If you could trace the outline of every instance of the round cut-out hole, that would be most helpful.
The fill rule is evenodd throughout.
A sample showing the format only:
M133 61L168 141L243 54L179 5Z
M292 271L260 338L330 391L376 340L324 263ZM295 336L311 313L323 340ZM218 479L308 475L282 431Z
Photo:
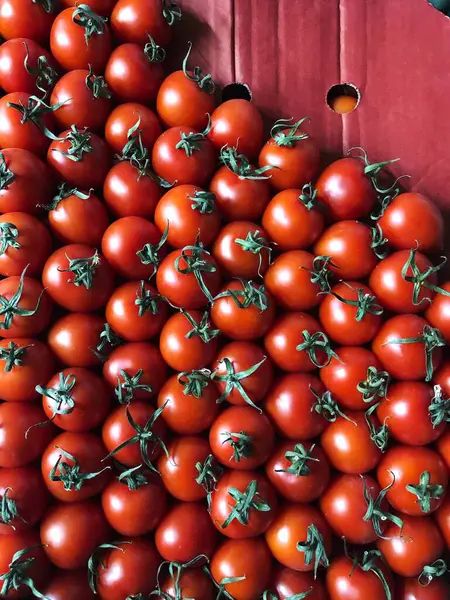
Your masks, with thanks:
M235 82L227 85L222 89L222 102L224 102L233 99L243 99L248 101L252 101L252 93L248 85L239 82Z
M356 109L359 104L361 96L357 87L349 83L344 83L342 84L337 84L332 86L328 91L326 99L328 106L335 112L339 114L346 114L351 112Z

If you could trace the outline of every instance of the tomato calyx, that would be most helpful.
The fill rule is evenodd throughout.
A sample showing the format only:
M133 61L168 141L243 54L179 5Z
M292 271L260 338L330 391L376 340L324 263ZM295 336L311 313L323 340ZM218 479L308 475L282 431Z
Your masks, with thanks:
M444 396L441 386L435 384L434 389L434 393L429 406L428 411L433 428L435 428L443 422L450 422L450 399L445 397ZM1 350L0 352L0 358L1 356Z
M76 384L76 378L73 374L69 373L66 376L63 372L59 372L59 381L56 387L46 387L39 385L36 386L36 391L41 395L49 399L49 404L53 412L52 417L48 420L31 426L26 432L25 437L27 437L30 430L35 427L45 425L53 421L57 415L67 415L72 413L75 408L75 402L71 392Z
M216 486L223 473L223 469L216 461L212 454L209 454L203 463L199 461L195 465L198 475L195 480L198 484L202 486L206 492L206 496L208 505L208 509L210 512L211 504L211 499L212 493L216 490Z
M115 394L120 404L129 404L134 397L136 391L144 391L150 393L153 391L151 386L140 383L140 381L144 373L143 369L139 369L134 375L130 375L124 370L120 370L120 373L117 379L118 383L115 389Z
M431 510L431 500L439 500L443 496L445 489L441 484L430 484L431 476L428 471L423 471L420 476L418 484L409 484L405 486L407 491L417 496L416 504L418 503L423 513L429 513Z
M331 392L326 391L321 395L315 391L313 387L310 384L309 389L316 399L316 401L310 409L321 415L329 422L335 422L339 416L352 423L356 426L357 424L349 417L342 412L338 404L332 396Z
M95 75L92 68L92 65L89 64L89 70L88 74L85 79L85 84L88 89L92 94L94 98L99 99L97 98L109 99L113 96L104 77L102 76Z
M161 295L154 292L150 289L146 289L144 280L140 280L139 287L136 293L136 299L134 303L138 308L138 316L141 317L147 312L150 312L154 315L158 314L158 303L165 299Z
M230 460L234 460L235 462L239 462L243 459L249 458L252 456L252 452L253 438L245 433L242 429L239 433L226 432L222 432L221 435L225 437L224 442L223 440L222 445L229 444L233 451L233 454Z
M319 331L311 334L306 330L302 330L303 342L296 346L296 351L305 351L308 355L313 365L318 368L322 368L328 366L333 358L340 362L342 362L338 355L332 350L329 339L325 333ZM320 362L317 353L319 351L325 353L326 356L324 362Z
M208 114L208 124L203 132L198 132L192 131L189 133L185 133L182 131L180 131L180 141L174 146L178 150L184 150L187 157L191 157L195 151L201 151L201 143L207 139L206 137L209 132L211 128L211 120Z
M315 524L310 524L307 529L307 533L306 540L297 542L296 549L300 552L304 553L304 561L306 566L309 566L314 560L314 578L316 579L319 566L322 566L327 569L329 565L329 560L325 549L323 537Z
M358 567L360 569L364 572L372 572L381 582L387 600L392 600L392 595L390 586L383 571L379 565L380 562L384 564L384 559L383 554L377 549L365 550L360 559L356 556L353 558L347 554L346 542L344 537L344 542L345 554L352 562L352 568L349 574L350 578Z
M90 38L94 35L100 35L104 34L107 19L97 14L86 4L78 4L72 14L72 20L74 24L84 28L84 34L86 45L88 45Z
M58 267L58 271L63 272L72 273L76 276L72 279L68 279L68 283L74 284L78 287L84 286L88 290L92 288L94 281L95 272L100 264L100 259L97 249L92 256L85 258L80 257L73 259L66 255L69 265L65 270Z
M142 464L137 466L124 470L119 474L117 478L119 482L126 485L130 491L135 491L141 487L148 485L148 480L145 475L142 471Z
M362 395L363 402L367 403L371 403L378 398L385 398L390 381L390 374L386 371L378 371L376 367L370 365L367 370L367 376L365 380L358 383L356 387L357 389Z
M355 321L361 322L367 314L378 315L383 314L384 310L382 306L377 303L377 299L375 295L367 293L365 293L363 288L358 288L356 289L344 282L350 289L357 292L357 300L345 298L333 291L325 292L334 297L344 304L355 307L356 309Z
M106 471L111 469L111 467L107 466L97 472L85 473L81 472L79 463L76 457L66 451L62 447L55 446L55 449L59 450L60 454L56 462L49 473L49 479L53 482L61 482L65 491L80 491L85 481L90 481ZM71 463L65 461L64 458Z
M0 330L8 330L12 324L15 316L22 317L34 316L40 308L41 300L45 290L42 290L38 298L34 309L26 309L19 306L20 300L21 300L24 286L24 278L28 265L22 272L20 276L18 288L9 300L0 294L0 316L3 316L3 320L0 324Z
M309 120L309 117L305 117L292 124L292 119L279 119L275 122L270 131L270 136L279 147L291 147L295 146L296 142L306 139L309 137L305 132L298 133L298 129L304 122Z
M50 13L54 11L55 4L54 0L33 0L31 1L35 4L39 4L43 9L46 13Z
M257 168L251 164L248 158L243 154L238 154L237 148L229 147L226 145L221 148L220 152L219 161L237 176L241 179L258 180L264 180L269 179L272 175L265 175L266 172L272 169L278 169L278 167L267 165L263 167Z
M301 193L298 197L298 199L303 205L306 209L310 211L316 207L317 203L316 199L317 195L317 191L313 186L311 182L304 184L302 188Z
M3 525L10 526L14 531L16 527L11 523L19 518L23 523L27 523L20 515L18 511L17 505L14 499L8 497L9 492L14 491L9 487L4 490L2 497L0 495L0 524Z
M175 561L163 561L159 566L157 574L157 588L149 595L157 595L162 600L183 600L182 590L180 584L182 573L187 569L195 567L204 562L210 561L206 555L198 555L189 561L184 563L182 563ZM161 589L161 572L166 569L173 584L173 592L174 596L168 594Z
M435 578L444 576L449 570L447 565L445 561L441 558L439 558L430 565L425 565L418 579L419 584L423 587L427 587Z
M148 156L148 150L143 145L140 127L141 120L139 115L136 122L127 132L127 141L122 150L122 154L117 157L120 160L127 161L140 170L147 166Z
M297 477L310 475L310 468L308 464L308 461L319 463L321 459L311 456L316 444L312 444L310 448L306 449L302 442L295 445L293 450L290 450L285 453L285 458L291 463L287 469L275 469L275 472L283 472L295 475Z
M23 366L23 360L27 353L28 348L33 347L33 343L26 346L20 346L13 341L9 341L8 346L0 348L0 361L5 361L4 372L10 372L14 367Z
M371 248L377 258L381 260L385 258L388 254L386 247L388 240L384 235L381 228L378 222L375 227L370 227L371 239Z
M311 270L303 266L299 268L306 270L310 273L310 281L318 286L320 291L324 293L329 291L331 287L329 280L333 275L333 274L329 267L338 268L332 261L332 257L330 256L321 255L315 257L312 264L313 268Z
M354 147L349 149L347 154L352 158L361 160L364 164L364 174L369 177L375 190L380 194L387 194L393 191L398 181L398 178L389 188L385 189L381 188L379 182L378 177L384 168L389 165L399 161L399 158L389 160L376 163L370 163L366 151L360 147ZM351 155L354 150L358 150L362 153L355 156Z
M3 153L0 150L0 190L2 190L12 183L15 179L15 175L8 167Z
M44 115L56 111L67 102L67 100L53 105L48 105L41 99L36 96L30 96L28 100L28 104L26 107L22 102L16 103L8 102L7 104L8 108L12 108L22 114L20 122L23 124L29 121L35 124L43 133L48 138L55 141L61 139L56 136L42 123L41 118Z
M19 236L19 231L15 225L11 223L5 222L0 222L0 255L4 255L9 247L20 250L23 246L16 240Z
M239 309L245 309L254 306L262 312L268 309L269 303L268 298L265 292L265 285L260 285L256 286L251 280L245 280L237 278L242 285L243 290L238 290L228 289L218 294L214 299L215 300L225 297L231 297Z
M81 162L85 153L91 153L93 149L90 143L92 136L87 127L79 130L76 125L71 125L71 127L67 134L62 138L58 138L58 141L65 141L70 143L67 151L64 151L59 148L52 148L52 151L57 152L73 162Z
M95 595L97 592L97 586L99 575L99 568L105 569L106 566L101 557L104 550L118 550L122 552L126 551L118 544L131 544L131 541L120 541L122 542L105 543L98 546L90 556L88 562L88 578L89 586Z
M215 265L211 260L206 260L205 255L209 258L210 254L204 247L203 243L199 241L198 235L195 244L186 246L181 249L180 255L175 260L174 265L176 270L183 275L189 274L193 274L201 290L210 303L213 304L214 300L204 281L202 273L211 273L216 272L217 269ZM186 266L181 266L181 261L183 261Z
M193 327L185 336L186 339L190 339L194 337L198 337L205 343L209 343L213 339L220 334L220 329L211 329L211 323L209 318L209 314L206 310L203 314L199 323L187 312L180 308L180 313L183 314L192 326Z
M60 202L72 195L80 199L87 200L89 199L91 194L91 190L87 194L78 190L76 187L71 187L71 185L65 182L63 182L58 185L58 193L52 198L51 202L45 205L37 205L41 208L48 211L56 210Z
M108 323L105 323L102 331L99 337L99 342L95 349L90 349L93 353L101 362L105 361L112 350L117 347L121 345L123 342L122 338L116 333L114 331Z
M221 358L218 364L223 364L226 370L226 374L219 374L218 370L214 371L211 376L211 379L225 384L225 388L223 392L216 402L219 404L226 400L233 391L233 390L237 390L244 401L249 405L254 408L260 413L262 413L262 411L251 399L240 382L255 373L263 363L268 359L265 355L262 360L245 370L238 372L237 373L232 362L228 357Z
M214 212L215 208L216 195L212 192L201 190L195 190L193 197L187 194L187 198L192 201L191 208L198 211L202 214L210 214Z
M249 231L247 234L245 239L235 238L235 243L241 247L245 251L259 256L258 275L262 277L260 270L262 265L263 255L262 253L264 249L269 253L269 264L271 261L272 248L268 244L267 240L262 236L260 234L259 230L253 231L255 232Z
M145 44L144 49L144 53L150 63L157 63L162 62L166 59L166 54L165 50L161 46L157 45L153 38L148 34L149 41Z
M426 297L419 300L419 296L423 287L445 296L450 297L450 292L432 284L428 280L429 276L440 271L447 262L447 257L442 257L441 263L429 267L422 273L416 263L416 254L418 250L417 248L411 248L409 258L404 265L401 272L403 279L408 282L413 284L412 303L416 306L420 306L423 302L427 301L431 304L431 298ZM412 275L407 275L409 270Z
M169 222L167 222L167 225L161 237L159 242L155 244L146 243L141 250L137 251L136 254L140 259L143 265L148 265L152 264L154 268L154 271L152 275L154 275L161 261L159 253L164 246L166 242L168 237L169 227Z
M183 60L182 66L182 70L185 76L191 81L195 82L201 90L210 95L214 94L216 87L216 85L212 78L211 74L204 75L199 66L194 67L193 71L188 71L187 67L187 63L192 49L192 42L188 42L188 50Z
M193 370L189 372L180 372L177 377L178 381L183 387L183 394L193 396L196 398L201 398L204 390L208 385L211 380L211 371L207 369L202 369L198 370Z
M235 598L226 590L226 586L232 584L241 582L246 580L246 575L230 577L225 577L219 582L216 581L208 567L209 566L204 566L203 569L205 573L207 573L218 592L216 596L216 600L220 600L223 598L229 600L235 600Z
M309 590L293 595L294 596L285 597L285 600L304 600L310 596L313 591L313 586ZM262 597L262 600L280 600L279 596L274 592L270 590L265 590Z
M169 26L173 26L176 21L182 19L182 12L180 7L176 3L169 0L163 0L162 5L162 14L164 18Z
M382 508L383 503L386 495L395 483L395 475L392 473L393 478L391 483L380 491L375 500L369 492L369 491L365 477L361 474L360 476L363 482L363 495L368 509L363 517L363 522L371 521L374 530L377 536L382 539L392 539L383 536L383 527L388 520L399 528L399 532L401 533L403 526L403 522L401 518L389 512L384 511Z
M258 492L258 485L256 480L249 481L246 491L242 492L235 488L229 488L228 493L234 501L235 503L225 521L221 524L221 528L226 529L235 519L242 525L247 526L250 518L250 512L252 509L260 512L270 512L271 506L262 498Z
M0 590L0 594L4 597L8 595L10 591L17 591L22 586L28 587L33 595L34 596L45 600L45 596L37 590L33 581L27 574L28 570L35 561L35 557L25 557L29 552L42 547L40 544L17 551L13 556L11 562L8 566L9 568L8 572L0 574L0 580L3 584Z
M58 77L57 73L49 63L45 55L40 55L37 59L35 68L29 65L29 51L27 43L23 41L26 53L24 61L24 67L27 73L35 77L36 88L41 92L44 98L48 95L51 88L52 88Z

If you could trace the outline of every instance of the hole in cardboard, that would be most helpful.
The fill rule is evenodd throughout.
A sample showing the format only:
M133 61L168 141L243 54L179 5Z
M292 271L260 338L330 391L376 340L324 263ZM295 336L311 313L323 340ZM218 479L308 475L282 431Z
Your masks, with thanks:
M447 16L450 17L450 0L427 0L429 4L442 13Z
M334 84L328 91L326 99L328 106L335 112L339 114L346 114L351 112L356 109L359 104L361 96L357 87L350 83Z
M244 83L239 82L235 82L225 86L222 90L222 102L233 99L243 99L248 101L252 101L252 93L249 87Z

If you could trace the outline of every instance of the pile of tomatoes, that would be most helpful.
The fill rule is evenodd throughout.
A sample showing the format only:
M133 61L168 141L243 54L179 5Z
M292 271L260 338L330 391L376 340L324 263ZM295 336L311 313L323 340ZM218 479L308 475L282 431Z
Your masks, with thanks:
M444 349L450 338L450 284L441 278L444 219L431 200L417 193L404 193L385 173L390 161L372 163L361 148L325 167L305 121L277 120L267 140L259 110L248 100L235 99L219 104L214 79L191 64L189 45L181 69L168 75L161 64L182 12L171 0L60 0L0 0L0 88L0 317L0 597L60 600L228 599L243 600L444 600L450 596L445 558L450 546L450 496L447 492L450 463L450 364Z

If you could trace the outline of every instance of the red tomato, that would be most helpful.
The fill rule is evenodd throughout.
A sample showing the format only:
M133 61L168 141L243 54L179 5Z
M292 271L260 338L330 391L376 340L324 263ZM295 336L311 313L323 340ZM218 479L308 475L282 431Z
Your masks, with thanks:
M52 86L57 76L54 70L54 65L49 53L35 41L28 38L20 37L7 40L0 46L0 86L6 93L15 92L25 92L29 94L35 94L46 90ZM0 29L2 18L5 14L0 14Z
M450 396L450 360L445 360L442 364L438 371L434 374L433 379L433 383L440 386L445 396Z
M211 558L216 544L216 532L206 508L203 504L194 502L179 502L172 507L157 527L155 534L156 547L163 558L168 561L187 562L200 555L204 555Z
M39 405L32 403L28 404L25 411L20 403L6 402L0 405L0 468L9 468L22 467L32 462L41 456L46 447L55 434L55 429L52 424L42 427L33 427L45 420L45 414Z
M354 410L362 410L366 409L375 402L385 397L390 376L384 371L380 362L371 351L361 347L344 346L336 350L337 358L333 357L329 365L320 370L320 377L327 390L329 390L337 402L344 407ZM380 418L381 423L385 420Z
M400 512L413 516L421 516L435 511L444 501L448 480L448 470L442 458L435 452L427 448L415 446L396 446L389 449L380 461L377 470L377 477L380 484L383 488L391 486L387 493L387 498L392 506Z
M13 468L1 468L0 473L0 497L6 506L2 511L2 519L0 525L0 534L17 534L29 529L41 520L48 503L49 495L38 468L32 466Z
M77 69L87 69L91 65L94 72L103 72L111 51L111 34L105 18L96 14L92 8L86 9L86 5L80 5L75 8L68 8L59 13L54 20L50 34L50 46L52 54L65 71L71 71Z
M89 5L95 12L104 16L109 16L111 13L117 0L89 0ZM60 4L65 7L74 7L78 5L77 0L60 0Z
M249 406L232 406L221 412L212 425L209 434L209 440L212 452L217 459L224 465L234 469L243 470L254 469L263 464L271 454L274 443L274 431L267 417Z
M58 570L54 573L43 593L48 600L79 600L81 597L84 600L95 600L96 597L90 589L86 575L85 569L70 571Z
M269 165L278 168L273 171L270 183L277 190L283 190L295 188L300 188L315 178L319 169L320 153L318 146L302 129L305 118L292 124L292 119L281 119L276 121L270 132L271 136L262 149L259 155L259 166L263 167Z
M94 314L69 313L58 320L53 324L48 333L47 342L53 353L62 364L77 367L90 367L100 364L100 358L94 353L101 344L102 340L101 336L104 329L104 319ZM48 381L49 377L45 380Z
M236 600L252 600L261 596L269 583L272 564L272 558L266 543L259 537L241 540L225 540L214 554L211 563L211 572L214 579L219 585L223 585L225 591Z
M427 197L418 193L402 193L393 199L378 222L389 243L394 249L407 250L414 247L419 247L423 252L438 251L442 249L444 238L444 223L442 214L434 203Z
M275 516L277 507L277 500L275 492L266 478L255 471L244 471L228 470L220 479L216 485L211 497L211 518L218 531L230 538L239 539L255 537L264 533L267 529Z
M450 588L448 583L442 579L434 579L425 587L415 578L404 578L399 580L395 598L399 600L440 600L450 595Z
M114 276L111 268L102 255L93 247L81 244L71 244L58 249L49 258L44 267L42 278L43 283L50 297L58 304L64 308L71 311L91 312L103 308L111 294L114 283Z
M439 453L445 462L450 471L450 430L448 427L445 431L438 439L436 443L436 449Z
M292 502L312 502L322 495L328 485L330 477L330 469L328 460L320 447L310 442L295 442L286 440L279 442L274 451L265 464L266 475L279 494L284 498Z
M321 434L328 424L323 415L313 410L317 400L312 390L321 396L325 391L323 384L316 375L304 373L288 373L277 379L267 395L262 406L279 434L291 440L302 440L314 438Z
M299 571L312 571L316 574L318 566L328 567L328 558L331 548L331 531L320 511L312 505L306 504L289 504L284 505L266 532L266 541L275 559L284 566Z
M289 189L276 194L269 202L262 217L263 226L272 240L277 244L277 248L281 251L307 249L315 243L324 229L324 218L322 212L316 208L314 201L314 193L309 186L302 189Z
M156 140L162 132L161 125L155 113L148 107L135 102L121 104L112 110L105 125L105 139L113 149L117 153L121 154L124 148L129 141L134 132L129 133L138 122L138 131L144 148L151 151Z
M85 568L91 554L100 544L107 542L110 538L111 533L100 504L89 500L79 502L69 503L56 503L49 509L41 523L40 530L41 541L44 545L44 550L51 562L56 566L62 569L74 569Z
M39 275L51 251L52 242L47 228L36 218L30 214L19 212L11 212L0 215L0 276L20 275L26 267L28 276Z
M43 454L41 464L42 476L51 494L59 500L65 502L75 502L87 499L100 493L107 483L110 475L107 469L111 468L107 462L102 462L107 452L100 438L92 433L78 433L64 432L54 438Z
M115 4L111 17L111 25L114 35L121 41L134 42L142 45L148 42L149 35L160 45L165 46L170 42L172 35L172 31L171 27L177 20L181 18L181 11L175 3L171 2L162 6L160 0L118 0Z
M55 12L54 8L50 2L31 2L28 0L0 0L0 34L4 39L21 38L21 37L30 38L37 42L47 44L50 31L51 25L55 17Z
M175 570L173 574L166 577L158 588L169 598L176 598L176 595L181 593L181 599L194 598L197 600L213 600L215 592L214 587L209 574L204 571L200 568L187 568L180 571Z
M450 496L447 495L443 502L436 512L435 515L435 519L438 526L448 548L450 548Z
M365 473L372 470L379 462L382 456L381 452L371 437L371 433L365 419L364 411L347 411L347 416L350 420L340 416L326 428L321 437L321 445L330 462L335 468L344 473L355 474Z
M372 343L372 350L394 378L402 380L417 380L424 379L428 382L432 377L433 372L441 363L443 341L438 331L432 328L426 320L416 315L398 315L385 321Z
M425 312L425 316L432 326L439 329L448 344L450 341L450 320L449 316L450 312L450 304L448 296L440 293L437 293ZM439 287L448 294L450 294L450 283L448 280Z
M0 341L0 397L3 401L22 402L28 402L36 399L39 395L35 388L39 385L45 384L50 378L54 371L54 358L48 346L39 340L31 338L14 338Z
M369 598L372 600L384 600L387 598L394 598L393 593L393 585L392 576L389 570L382 560L374 551L370 551L363 556L362 562L355 562L350 558L346 556L339 556L332 561L326 573L326 586L331 600L348 600L350 597L353 600L363 600ZM375 553L375 559L371 556Z
M216 401L220 397L216 384L210 380L209 376L197 371L190 373L182 373L178 376L174 375L169 378L162 388L158 396L158 407L165 405L162 417L170 429L179 435L195 435L209 428L219 411L219 406Z
M277 594L278 600L287 600L293 596L308 593L306 597L310 600L327 600L326 593L321 580L315 580L310 573L297 571L279 566L272 575L271 587Z

